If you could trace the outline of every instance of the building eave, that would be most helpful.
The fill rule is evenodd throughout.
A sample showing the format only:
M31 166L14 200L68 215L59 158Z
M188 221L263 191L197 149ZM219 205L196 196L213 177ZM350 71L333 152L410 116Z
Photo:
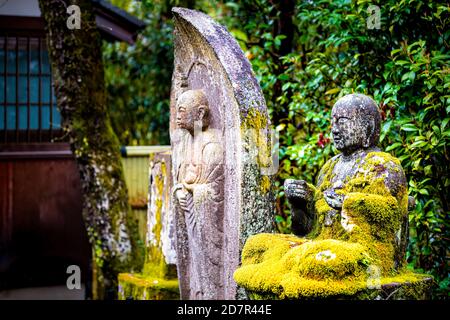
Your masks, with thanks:
M103 39L110 41L124 41L130 44L134 44L139 31L146 27L144 22L129 14L125 11L116 7L104 0L92 0L93 8L97 26ZM4 15L0 14L0 32L14 31L15 35L40 35L44 34L44 20L40 15L40 11L36 9L32 16L23 15L20 11L15 15L10 14Z

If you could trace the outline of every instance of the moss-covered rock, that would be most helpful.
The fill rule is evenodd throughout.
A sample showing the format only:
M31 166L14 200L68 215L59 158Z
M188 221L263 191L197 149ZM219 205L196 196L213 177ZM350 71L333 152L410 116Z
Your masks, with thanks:
M415 273L403 269L393 276L381 276L381 271L373 264L374 262L362 244L330 239L314 241L292 235L274 234L259 234L249 238L242 253L242 265L234 274L235 281L246 290L252 299L382 299L428 299L433 281L430 276Z

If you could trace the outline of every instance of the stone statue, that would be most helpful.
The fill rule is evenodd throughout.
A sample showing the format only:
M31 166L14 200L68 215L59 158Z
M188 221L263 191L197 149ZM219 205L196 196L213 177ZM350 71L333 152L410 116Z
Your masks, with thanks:
M185 129L188 133L184 137L181 147L184 153L182 160L178 164L175 175L177 183L173 189L176 207L177 215L183 215L188 239L188 264L191 271L190 286L190 299L218 299L217 293L223 284L222 274L223 220L223 151L220 142L214 135L214 131L208 128L209 108L207 98L202 90L189 90L180 95L176 107L176 122L180 129Z
M242 266L234 275L237 282L252 291L260 293L264 291L284 297L350 296L373 286L374 278L378 286L389 277L394 277L403 271L408 234L408 199L406 179L399 160L377 148L380 133L381 117L376 103L370 98L361 94L349 94L338 100L332 110L332 134L335 147L341 153L329 160L321 169L315 186L302 180L286 180L284 186L286 196L291 206L292 228L295 234L301 236L261 234L248 239L242 254ZM274 282L263 280L269 271ZM391 282L404 282L405 278L393 278ZM417 280L416 275L411 275L410 282ZM278 278L272 274L280 272Z
M326 232L326 228L335 228L337 232L342 232L341 227L346 232L351 232L354 227L361 228L352 216L348 214L349 208L343 208L344 200L349 199L348 203L355 201L354 196L358 196L358 201L385 201L374 197L384 196L396 201L397 205L395 217L387 217L395 228L391 229L382 242L389 246L390 253L384 258L389 257L391 261L385 265L386 271L391 268L397 269L403 261L406 248L407 230L407 195L405 174L398 160L380 150L377 146L380 134L381 116L377 106L372 99L361 94L350 94L339 100L332 109L332 134L335 147L341 153L329 160L319 173L318 181L315 188L302 180L295 180L289 179L285 181L285 193L291 205L291 210L294 233L303 236L312 231L314 222L317 218L322 232ZM377 235L372 235L366 230L355 230L355 232L364 232L375 241L379 241ZM364 222L369 224L374 217L366 217ZM387 223L380 220L379 223Z
M274 228L273 219L274 195L270 175L274 166L269 152L271 143L269 127L270 123L264 97L251 69L251 65L237 42L226 29L202 12L183 8L172 8L174 23L174 64L170 103L170 134L172 153L172 173L173 187L170 207L175 216L176 259L181 299L245 299L245 293L234 281L233 274L240 262L240 253L245 242L249 236L263 232L272 232Z

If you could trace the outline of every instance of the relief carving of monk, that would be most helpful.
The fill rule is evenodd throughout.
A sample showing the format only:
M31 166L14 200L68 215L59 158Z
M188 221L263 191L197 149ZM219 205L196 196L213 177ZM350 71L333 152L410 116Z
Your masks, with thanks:
M192 276L187 281L188 293L182 291L182 299L221 299L218 293L223 285L222 273L223 245L223 204L224 200L223 189L224 174L222 145L214 130L209 128L209 105L205 93L201 90L189 90L179 96L176 106L176 125L185 132L175 147L178 154L177 159L182 159L175 165L175 175L176 179L173 191L177 220L182 222L178 226L180 236L188 237L186 242L178 241L178 243L188 243L188 248L179 248L178 253L184 252L185 257L179 257L183 262L178 265L178 272L188 272Z

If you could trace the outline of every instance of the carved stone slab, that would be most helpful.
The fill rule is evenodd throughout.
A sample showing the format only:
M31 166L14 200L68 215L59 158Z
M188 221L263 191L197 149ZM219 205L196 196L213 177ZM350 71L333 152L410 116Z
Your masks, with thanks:
M182 8L173 8L175 27L174 34L175 60L172 80L170 134L171 133L173 190L172 204L175 209L177 244L177 267L182 299L238 299L237 286L232 276L239 263L240 251L248 236L256 233L273 231L273 205L272 180L269 175L271 166L269 128L269 120L266 105L260 88L252 72L251 66L238 44L226 29L201 12ZM184 123L189 121L192 114L204 123L190 132ZM201 134L201 140L193 132Z

